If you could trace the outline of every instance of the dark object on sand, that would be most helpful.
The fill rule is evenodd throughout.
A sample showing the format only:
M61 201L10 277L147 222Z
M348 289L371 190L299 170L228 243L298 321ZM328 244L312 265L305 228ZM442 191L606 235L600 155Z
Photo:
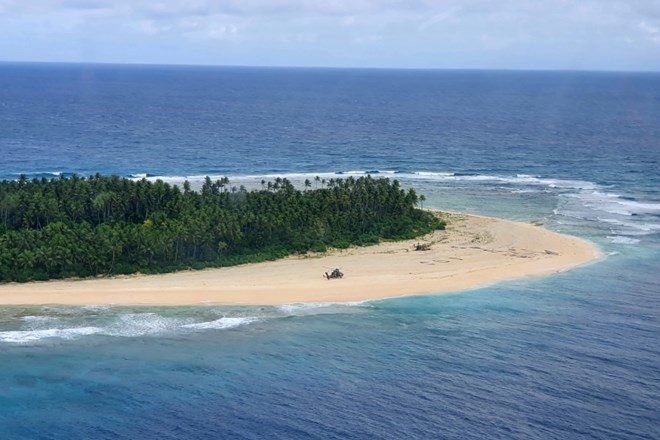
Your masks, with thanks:
M329 280L332 279L338 279L343 278L343 273L337 268L336 268L329 273L327 272L324 273L324 277Z
M431 244L429 243L418 243L414 245L414 250L417 251L427 251L431 250Z

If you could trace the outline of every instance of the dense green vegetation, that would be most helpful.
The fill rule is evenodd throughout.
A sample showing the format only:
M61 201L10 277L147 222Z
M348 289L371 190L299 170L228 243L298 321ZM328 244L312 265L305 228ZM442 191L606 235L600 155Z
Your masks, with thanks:
M328 247L342 247L375 243L382 239L402 239L416 237L445 226L433 214L415 208L420 199L413 189L402 190L396 180L364 178L332 179L320 189L307 189L312 185L308 180L303 191L298 190L286 179L279 178L272 182L262 182L263 189L249 192L242 188L230 187L227 178L213 182L207 177L200 191L191 191L188 181L181 188L160 181L134 180L96 175L88 178L74 177L49 180L25 179L0 182L0 281L26 281L77 276L81 277L141 272L152 273L191 268L217 267L280 258L295 252L323 251Z

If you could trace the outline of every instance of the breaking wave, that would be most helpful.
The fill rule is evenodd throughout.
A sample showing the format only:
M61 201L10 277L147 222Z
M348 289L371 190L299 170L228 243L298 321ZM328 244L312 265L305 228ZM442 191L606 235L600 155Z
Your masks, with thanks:
M213 321L203 322L188 324L182 326L183 328L196 329L224 329L233 328L252 323L260 319L256 317L224 317Z
M11 309L5 309L0 317L0 343L23 344L42 341L67 340L93 335L98 336L128 338L163 336L202 331L214 331L234 329L251 325L255 323L293 317L323 314L343 314L360 312L359 308L370 307L367 302L350 302L346 303L299 303L268 307L243 307L239 308L197 307L150 311L128 311L121 307L69 306L36 308L27 315L11 316Z
M54 338L65 339L74 339L83 336L98 334L102 332L102 329L97 327L78 327L76 328L56 328L37 330L11 331L6 331L0 332L0 341L12 343L25 343L32 342L44 339Z
M640 242L642 240L634 238L625 236L608 236L608 238L612 243L617 244L636 244Z

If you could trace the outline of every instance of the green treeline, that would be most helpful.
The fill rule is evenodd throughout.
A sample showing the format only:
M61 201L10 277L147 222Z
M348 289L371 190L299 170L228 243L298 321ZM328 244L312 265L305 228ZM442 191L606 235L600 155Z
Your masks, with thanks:
M402 190L397 181L367 177L330 180L327 186L312 190L307 180L304 191L297 190L287 179L276 178L274 182L262 182L263 189L249 192L242 188L230 187L226 178L214 182L207 177L200 191L192 191L187 181L181 189L158 180L154 182L96 175L88 178L81 177L29 180L23 176L18 180L0 182L0 281L25 281L57 278L120 274L165 272L188 268L218 267L280 258L295 252L323 251L328 247L371 244L383 239L413 238L445 226L433 214L415 208L420 198L413 189Z

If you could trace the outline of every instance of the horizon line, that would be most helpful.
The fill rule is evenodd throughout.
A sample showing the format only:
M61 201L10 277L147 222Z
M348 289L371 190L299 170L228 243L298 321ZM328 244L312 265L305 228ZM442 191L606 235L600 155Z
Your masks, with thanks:
M626 70L592 69L546 68L498 68L476 67L399 67L377 66L333 66L311 65L293 65L289 66L277 65L203 64L131 62L112 62L96 61L92 62L76 61L46 61L0 60L0 65L17 64L60 65L99 66L153 67L184 67L221 68L266 69L297 70L348 70L393 71L448 71L501 72L528 72L585 73L631 73L660 74L660 70Z

